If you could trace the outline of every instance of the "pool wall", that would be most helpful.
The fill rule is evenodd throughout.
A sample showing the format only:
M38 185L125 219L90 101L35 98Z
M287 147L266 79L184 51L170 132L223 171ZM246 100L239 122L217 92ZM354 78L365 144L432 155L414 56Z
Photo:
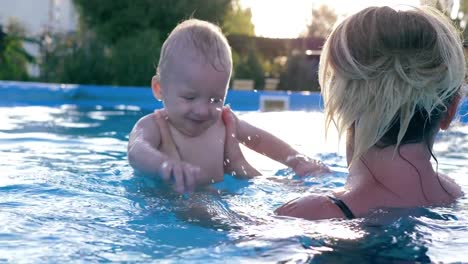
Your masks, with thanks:
M155 100L149 87L128 87L85 85L7 81L0 81L0 106L23 106L32 105L55 106L66 104L72 104L85 107L99 105L103 107L128 106L135 106L145 110L151 110L163 107L162 103ZM230 104L234 110L243 111L282 110L301 111L299 110L314 111L323 110L323 102L318 92L265 91L251 91L229 90L226 99L226 104ZM459 113L463 123L468 122L468 98L465 97L459 109Z
M41 83L9 81L0 81L0 105L5 106L34 105L39 105L52 106L66 104L74 104L82 106L92 106L99 105L103 106L128 105L137 106L145 110L150 110L162 107L162 103L156 100L153 96L150 87L125 87L69 84ZM236 110L255 111L261 109L261 102L266 100L279 101L285 101L286 110L320 110L322 105L320 93L279 91L247 91L229 90L226 99L226 103Z

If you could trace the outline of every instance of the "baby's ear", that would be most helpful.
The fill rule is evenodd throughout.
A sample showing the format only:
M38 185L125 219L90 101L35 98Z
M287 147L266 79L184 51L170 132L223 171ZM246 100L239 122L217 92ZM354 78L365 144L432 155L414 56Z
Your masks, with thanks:
M162 100L162 93L160 84L160 80L159 75L154 75L151 82L152 91L154 96L157 100Z

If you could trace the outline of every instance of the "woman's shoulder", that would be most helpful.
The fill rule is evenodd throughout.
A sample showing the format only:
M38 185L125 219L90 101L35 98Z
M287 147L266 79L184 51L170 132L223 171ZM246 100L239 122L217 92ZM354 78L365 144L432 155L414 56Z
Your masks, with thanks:
M456 199L462 197L464 194L460 185L456 183L456 181L452 178L448 176L443 174L440 174L438 175L442 185L450 195Z

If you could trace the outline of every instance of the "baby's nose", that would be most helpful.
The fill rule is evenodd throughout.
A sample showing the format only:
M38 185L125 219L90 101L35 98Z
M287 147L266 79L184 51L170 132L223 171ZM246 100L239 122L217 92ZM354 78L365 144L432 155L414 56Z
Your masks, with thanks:
M197 118L204 119L208 118L210 116L211 106L209 103L199 103L194 107L193 111Z

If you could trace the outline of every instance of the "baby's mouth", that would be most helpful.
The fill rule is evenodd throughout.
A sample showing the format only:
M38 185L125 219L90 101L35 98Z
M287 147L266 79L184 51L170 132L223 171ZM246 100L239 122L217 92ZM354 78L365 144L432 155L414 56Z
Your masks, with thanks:
M192 118L188 118L191 122L199 124L200 124L204 123L208 120L206 119Z

